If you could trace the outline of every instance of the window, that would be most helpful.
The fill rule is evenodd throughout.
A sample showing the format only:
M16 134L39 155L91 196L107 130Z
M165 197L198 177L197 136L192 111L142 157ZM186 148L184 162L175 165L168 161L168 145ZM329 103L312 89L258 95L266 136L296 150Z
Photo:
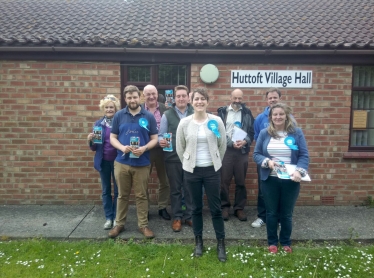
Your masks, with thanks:
M366 151L370 150L374 151L374 66L354 66L353 71L352 105L351 127L350 136L350 150L359 150Z
M141 91L146 85L151 84L157 87L158 93L165 96L165 90L174 89L175 86L180 85L185 85L189 88L190 78L190 68L188 65L166 64L161 64L159 65L123 65L121 69L122 69L122 84L121 93L122 107L125 105L123 101L123 90L125 86L130 85L136 85ZM141 101L143 101L143 97L141 97Z

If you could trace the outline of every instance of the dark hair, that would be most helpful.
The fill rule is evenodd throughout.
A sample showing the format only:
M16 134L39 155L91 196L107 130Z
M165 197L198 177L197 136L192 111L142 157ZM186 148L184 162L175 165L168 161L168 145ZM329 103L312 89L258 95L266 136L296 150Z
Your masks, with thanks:
M197 87L192 90L192 101L193 101L195 94L196 93L198 93L201 94L208 102L209 100L208 90L206 88L202 87Z
M140 98L140 92L138 88L139 87L137 87L133 85L129 85L124 88L124 93L123 91L125 98L126 96L126 94L129 93L137 92Z
M267 97L269 93L274 92L276 92L278 95L280 99L281 95L281 92L278 88L274 87L273 87L269 89L268 89L266 93L266 97Z
M158 94L157 102L165 103L165 96L161 94Z

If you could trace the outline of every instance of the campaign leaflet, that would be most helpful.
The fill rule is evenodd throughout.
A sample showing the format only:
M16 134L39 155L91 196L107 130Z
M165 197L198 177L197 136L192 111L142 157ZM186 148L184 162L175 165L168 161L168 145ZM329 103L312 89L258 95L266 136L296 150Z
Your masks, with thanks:
M136 149L140 148L139 147L140 142L140 138L135 136L131 136L133 137L130 137L130 147ZM139 158L139 157L135 155L131 152L130 151L129 157L132 158Z
M284 163L282 162L278 162L278 163L274 165L274 169L278 177L278 178L283 179L290 179L290 175L289 175L286 167Z
M96 144L102 144L102 127L100 126L94 126L93 131L93 135L92 142Z
M171 107L174 102L173 94L173 90L165 90L165 95L166 101L168 106Z
M172 152L173 151L172 142L172 133L165 133L164 132L163 137L168 143L168 146L163 148L163 152L164 151Z

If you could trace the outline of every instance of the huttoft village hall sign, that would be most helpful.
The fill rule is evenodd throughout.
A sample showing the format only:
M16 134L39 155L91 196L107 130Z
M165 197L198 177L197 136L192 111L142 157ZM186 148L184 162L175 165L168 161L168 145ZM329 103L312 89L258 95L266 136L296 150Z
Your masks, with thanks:
M253 70L231 70L231 87L245 87L260 88L267 87L302 88L312 88L312 71L289 71L285 70L281 71L254 70Z

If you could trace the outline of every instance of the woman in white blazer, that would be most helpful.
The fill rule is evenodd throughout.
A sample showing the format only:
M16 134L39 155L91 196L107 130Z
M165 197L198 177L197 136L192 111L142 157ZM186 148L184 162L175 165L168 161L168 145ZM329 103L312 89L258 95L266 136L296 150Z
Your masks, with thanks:
M192 200L192 215L193 229L195 237L195 248L194 255L198 257L202 256L203 250L203 243L202 239L203 229L203 223L202 212L203 204L201 196L203 186L207 197L217 240L217 249L218 259L224 263L226 260L226 256L224 239L225 237L224 224L222 216L220 196L220 182L221 176L220 171L224 154L226 150L226 135L224 125L221 118L206 112L209 100L209 96L205 88L194 88L192 94L192 105L194 108L194 114L181 120L177 130L176 141L176 147L177 153L181 161L184 172L184 177L185 187L190 193Z

